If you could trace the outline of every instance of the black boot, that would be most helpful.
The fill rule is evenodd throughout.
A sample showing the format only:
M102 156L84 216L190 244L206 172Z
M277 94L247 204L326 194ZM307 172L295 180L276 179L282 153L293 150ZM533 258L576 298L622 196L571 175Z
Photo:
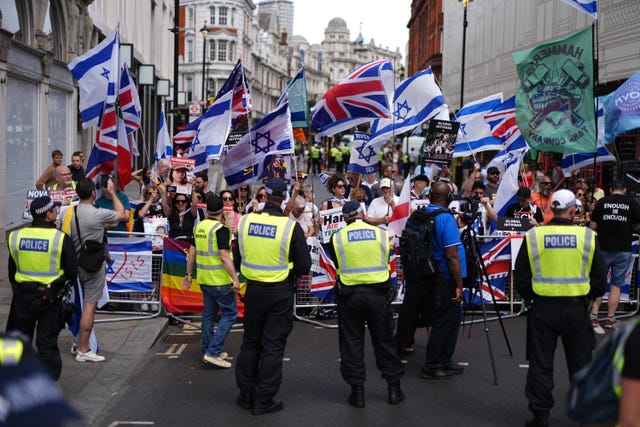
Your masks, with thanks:
M352 390L348 398L348 403L352 406L358 408L365 408L365 404L364 387L362 383L358 385L352 385Z
M392 405L398 404L404 400L405 396L400 387L400 381L394 382L388 382L388 403Z

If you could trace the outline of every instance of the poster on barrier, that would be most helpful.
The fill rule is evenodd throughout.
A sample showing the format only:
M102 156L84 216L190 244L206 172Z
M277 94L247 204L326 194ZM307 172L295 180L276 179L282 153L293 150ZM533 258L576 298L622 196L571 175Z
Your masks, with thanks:
M147 292L152 290L152 242L150 237L119 238L109 237L109 255L110 259L107 262L107 273L106 277L108 290L112 292L138 291Z
M315 296L322 299L327 299L335 284L336 276L336 268L333 261L326 253L318 238L310 236L307 240L312 262L311 269L312 277L310 287L310 292Z
M342 211L342 207L319 211L319 214L322 219L320 234L320 239L321 243L329 244L332 235L339 230L345 227L346 223L343 218Z

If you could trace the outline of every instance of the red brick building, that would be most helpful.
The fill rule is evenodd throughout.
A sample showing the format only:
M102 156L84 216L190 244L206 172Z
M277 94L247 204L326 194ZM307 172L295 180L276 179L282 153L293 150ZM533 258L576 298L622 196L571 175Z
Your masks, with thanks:
M412 75L421 70L431 67L436 77L437 81L441 81L442 69L442 36L444 20L444 15L442 9L442 0L413 0L411 7L411 17L408 24L409 32L408 67L408 76Z

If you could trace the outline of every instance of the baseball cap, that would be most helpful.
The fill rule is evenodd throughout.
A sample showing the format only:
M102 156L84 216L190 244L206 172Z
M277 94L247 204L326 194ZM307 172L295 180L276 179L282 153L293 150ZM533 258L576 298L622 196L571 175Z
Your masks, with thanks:
M576 205L576 198L573 192L567 189L562 189L553 193L551 200L551 205L552 209L557 210L563 210L571 207Z
M616 179L611 182L610 187L612 189L622 189L626 188L626 183L625 185L624 181Z
M343 206L342 211L344 219L347 220L352 218L356 216L361 212L363 211L362 207L360 203L356 201L349 201Z
M54 207L54 203L50 197L46 196L42 196L33 200L30 205L30 212L32 216L42 216L52 208Z
M526 199L530 197L531 195L531 191L529 188L525 187L520 187L517 192L516 194L516 198L521 199Z
M269 178L265 184L265 189L267 194L277 196L282 196L286 193L287 189L287 185L286 185L285 181L279 178Z
M380 188L384 187L388 187L389 188L393 186L391 179L387 178L382 178L380 182Z
M207 205L207 213L212 215L216 215L222 212L223 208L223 203L220 197L216 196L213 196L208 199L206 203Z

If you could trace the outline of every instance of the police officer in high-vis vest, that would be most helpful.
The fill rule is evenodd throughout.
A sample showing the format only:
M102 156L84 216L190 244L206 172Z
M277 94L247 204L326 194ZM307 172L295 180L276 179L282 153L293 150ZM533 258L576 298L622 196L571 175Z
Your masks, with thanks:
M281 206L287 191L286 183L280 178L269 178L265 185L267 200L263 210L243 216L238 225L239 257L234 256L234 261L239 259L241 272L248 282L244 300L245 309L243 342L236 364L236 381L241 393L236 402L242 407L251 410L253 415L261 415L283 410L283 402L273 400L279 389L282 377L282 361L287 339L293 327L291 313L294 301L294 289L296 277L308 274L311 266L311 260L304 233L299 224L284 216Z
M197 280L203 295L204 307L202 317L202 348L203 362L222 368L230 368L231 364L228 360L228 353L222 351L224 343L233 325L237 314L236 294L241 286L233 264L231 253L231 231L220 222L223 211L223 203L220 197L213 195L207 201L207 217L196 226L193 232L195 244L190 246L185 278L183 282L183 289L187 290L191 287L194 264L197 269ZM220 319L214 334L213 327L219 311Z
M589 303L604 293L606 284L606 266L593 231L585 227L576 226L572 222L576 207L576 198L571 191L564 189L555 192L551 198L551 206L555 217L547 225L533 228L528 231L517 258L515 272L515 282L518 292L527 304L531 303L527 320L527 349L529 364L525 393L529 402L529 409L534 417L525 424L529 427L547 426L549 413L554 404L552 392L554 352L558 338L562 340L570 378L591 360L595 339L589 316Z
M61 372L61 360L57 342L60 331L64 328L65 318L60 291L67 281L75 282L77 274L77 258L72 241L67 235L56 229L55 224L57 213L54 203L47 195L33 200L30 206L30 211L33 217L32 225L10 233L8 240L10 255L8 264L10 281L12 285L13 297L6 330L17 330L31 338L36 334L36 345L39 358L53 378L57 380Z
M404 395L400 387L400 380L405 370L400 358L398 347L393 337L394 323L388 300L391 290L389 260L390 247L388 235L386 231L361 221L363 217L363 210L359 202L351 201L345 204L342 210L347 226L334 234L331 239L330 252L337 264L337 273L339 282L336 289L339 326L340 367L343 378L352 388L347 402L354 407L361 408L365 407L364 384L366 378L364 358L364 332L366 323L370 331L377 365L388 384L388 404L398 404L404 400Z

